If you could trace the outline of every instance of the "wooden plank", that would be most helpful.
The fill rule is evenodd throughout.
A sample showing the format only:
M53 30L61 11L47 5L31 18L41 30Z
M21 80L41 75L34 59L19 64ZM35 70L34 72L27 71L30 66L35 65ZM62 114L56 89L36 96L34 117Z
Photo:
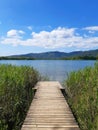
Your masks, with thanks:
M27 114L26 118L22 127L21 130L80 130L78 124L77 124L75 119L64 97L61 91L63 88L60 84L59 82L51 81L47 81L43 82L38 82L34 89L36 89L36 92L34 98L32 102L29 110Z

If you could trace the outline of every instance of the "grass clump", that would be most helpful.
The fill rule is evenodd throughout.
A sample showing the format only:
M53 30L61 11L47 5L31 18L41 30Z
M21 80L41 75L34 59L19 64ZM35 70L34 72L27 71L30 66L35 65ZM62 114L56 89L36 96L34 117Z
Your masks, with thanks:
M22 124L25 117L27 111L29 107L33 97L33 92L32 87L35 85L38 80L38 75L37 71L30 67L24 66L16 67L18 66L6 65L0 65L0 130L20 130Z
M72 72L68 77L67 81L65 82L66 90L68 101L77 120L80 126L81 130L98 130L98 63L95 63L94 67L87 67L84 69L77 72Z

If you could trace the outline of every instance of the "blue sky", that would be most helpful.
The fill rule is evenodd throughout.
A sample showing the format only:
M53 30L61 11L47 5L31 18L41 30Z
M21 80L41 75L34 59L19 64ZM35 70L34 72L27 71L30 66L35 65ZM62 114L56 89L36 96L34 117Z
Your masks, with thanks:
M22 54L34 52L60 51L68 52L75 51L85 50L96 49L98 48L98 0L1 0L0 3L0 56L10 55L17 54Z

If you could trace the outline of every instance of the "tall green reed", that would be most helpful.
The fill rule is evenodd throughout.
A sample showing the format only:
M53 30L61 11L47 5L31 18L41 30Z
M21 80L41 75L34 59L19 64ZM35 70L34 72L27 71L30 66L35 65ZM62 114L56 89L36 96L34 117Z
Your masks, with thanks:
M79 72L74 72L70 73L70 74L67 79L65 83L67 95L68 101L73 111L73 112L77 119L79 123L81 130L98 130L98 63L95 63L94 67L86 67L85 69L81 70L77 71Z
M30 67L24 66L16 67L18 66L6 65L0 65L0 130L18 130L20 129L30 104L33 97L33 92L32 87L34 87L34 86L38 80L39 79L39 75L37 71Z

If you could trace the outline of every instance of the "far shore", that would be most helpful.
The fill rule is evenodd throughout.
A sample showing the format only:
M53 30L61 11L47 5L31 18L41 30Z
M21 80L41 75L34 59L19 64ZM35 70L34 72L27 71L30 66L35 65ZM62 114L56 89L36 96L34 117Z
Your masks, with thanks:
M70 57L56 58L40 58L26 57L9 57L5 56L7 57L0 57L0 60L98 60L98 57L88 56L81 56L77 57L79 56L74 57Z

